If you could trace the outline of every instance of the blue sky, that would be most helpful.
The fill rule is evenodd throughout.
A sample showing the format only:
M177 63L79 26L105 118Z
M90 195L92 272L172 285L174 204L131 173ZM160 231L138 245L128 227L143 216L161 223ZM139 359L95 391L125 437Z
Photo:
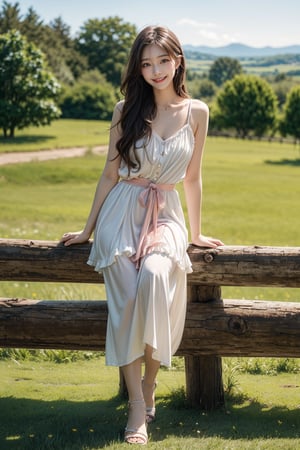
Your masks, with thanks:
M138 30L149 24L159 24L167 26L175 32L183 44L218 46L226 45L233 42L238 42L257 47L270 46L277 47L296 44L300 44L300 28L299 24L300 12L300 0L225 0L181 0L179 4L174 0L155 0L149 1L135 0L19 0L22 15L32 6L46 24L60 15L66 23L71 26L72 34L76 33L86 20L93 18L101 19L117 15L126 21L135 24ZM16 0L11 0L14 4Z

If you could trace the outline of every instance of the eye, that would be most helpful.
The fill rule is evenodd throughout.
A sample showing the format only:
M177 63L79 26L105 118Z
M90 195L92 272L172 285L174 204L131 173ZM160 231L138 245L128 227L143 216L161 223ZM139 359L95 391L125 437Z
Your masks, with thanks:
M168 58L163 58L161 61L162 64L167 63L171 60Z
M148 67L151 65L147 62L143 62L145 63L142 63L141 67L144 68Z

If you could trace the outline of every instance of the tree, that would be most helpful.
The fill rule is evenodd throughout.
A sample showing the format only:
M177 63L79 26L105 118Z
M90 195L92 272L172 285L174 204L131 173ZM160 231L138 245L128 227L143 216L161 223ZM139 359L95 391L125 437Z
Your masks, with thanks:
M299 85L292 88L288 94L286 102L284 109L284 113L283 118L280 124L280 130L283 135L291 135L296 139L300 139L300 87Z
M26 39L17 31L13 31L0 36L0 128L2 128L5 137L13 137L16 128L21 129L31 125L39 126L49 124L54 119L58 118L60 114L60 110L56 105L55 100L59 94L60 86L51 73L46 68L42 54L32 43L28 43Z
M110 120L112 115L113 109L117 100L114 87L110 83L106 81L105 77L96 70L94 70L83 74L75 85L66 89L62 99L61 106L63 117L68 118L103 120Z
M7 32L12 29L19 29L19 27L21 20L19 3L17 2L13 5L10 4L6 1L4 1L2 6L2 10L0 13L0 34Z
M33 8L29 8L24 17L20 15L19 2L11 5L7 2L4 2L0 15L0 34L6 33L12 30L17 30L26 37L28 41L33 43L42 50L49 65L56 78L63 83L68 84L73 84L76 79L87 69L87 60L75 49L75 41L71 36L70 27L64 23L60 17L56 18L49 25L45 25Z
M226 82L217 96L217 104L219 111L217 115L217 123L223 128L234 128L241 137L246 137L252 130L256 136L261 136L270 128L274 127L276 119L277 103L277 99L275 94L268 82L258 76L250 75L236 75L233 79Z
M121 18L116 16L101 20L95 19L90 19L81 27L79 35L77 39L77 47L82 55L86 56L88 60L89 69L96 69L105 74L108 81L115 86L119 86L121 79L121 75L127 62L129 51L136 34L136 27L130 23L124 22Z
M236 75L242 73L242 67L239 61L233 58L225 57L220 57L214 61L210 68L209 73L209 80L213 81L217 86L221 86L225 81L232 79Z
M88 64L87 59L76 50L76 45L74 40L71 36L71 30L70 26L63 22L62 18L58 17L53 20L50 25L46 26L46 31L41 48L45 54L46 52L49 63L55 75L59 80L68 84L73 84L88 68Z
M195 80L187 82L189 92L192 97L198 98L204 101L209 102L213 99L216 94L217 88L215 84L211 81L207 79L203 78L196 78Z

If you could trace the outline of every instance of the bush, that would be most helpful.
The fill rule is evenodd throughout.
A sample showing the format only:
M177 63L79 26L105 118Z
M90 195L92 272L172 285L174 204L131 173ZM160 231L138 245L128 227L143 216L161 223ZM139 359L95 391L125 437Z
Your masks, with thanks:
M110 83L106 81L105 77L97 71L93 71L83 75L74 86L66 88L60 104L63 118L83 119L94 120L110 120L115 105L117 101L116 91Z

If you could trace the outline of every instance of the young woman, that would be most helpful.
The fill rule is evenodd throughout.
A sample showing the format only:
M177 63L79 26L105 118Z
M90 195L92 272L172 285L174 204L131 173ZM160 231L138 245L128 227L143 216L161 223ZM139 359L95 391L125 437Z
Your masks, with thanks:
M178 194L174 186L183 180L189 219L191 242L197 246L212 247L223 245L220 240L204 236L201 231L201 202L202 198L201 165L208 124L208 108L202 101L189 99L185 85L185 61L180 43L175 35L167 28L149 26L139 33L132 47L126 72L121 88L125 99L116 105L113 115L107 161L99 181L90 213L83 231L63 234L62 241L66 246L87 241L94 231L94 240L88 263L104 274L109 312L107 328L106 353L107 364L122 367L129 395L129 414L125 434L125 441L132 444L147 444L147 426L155 417L155 395L156 377L160 364L170 366L172 356L179 346L184 328L186 305L186 274L191 272L191 263L187 254L188 238L184 217ZM142 362L145 366L142 379Z

